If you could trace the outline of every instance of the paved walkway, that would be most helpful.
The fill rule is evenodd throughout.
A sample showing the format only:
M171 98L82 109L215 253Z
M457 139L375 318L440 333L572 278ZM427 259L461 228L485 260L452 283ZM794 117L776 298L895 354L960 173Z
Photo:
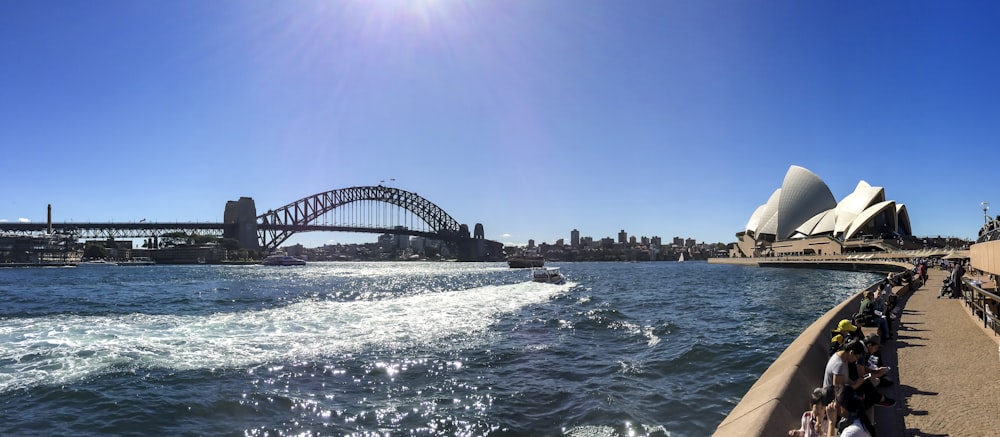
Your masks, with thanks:
M895 340L887 342L883 355L898 384L884 392L898 401L894 409L877 409L878 437L907 436L999 436L1000 431L1000 338L982 327L982 322L973 317L961 299L936 298L947 272L935 268L930 270L928 283L902 300L902 325Z

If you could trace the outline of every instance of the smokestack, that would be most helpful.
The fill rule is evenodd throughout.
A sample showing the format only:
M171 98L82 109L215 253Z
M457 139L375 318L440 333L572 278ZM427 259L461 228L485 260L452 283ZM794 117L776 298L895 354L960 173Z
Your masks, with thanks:
M47 230L48 234L52 235L52 208L51 204L48 204L47 221Z

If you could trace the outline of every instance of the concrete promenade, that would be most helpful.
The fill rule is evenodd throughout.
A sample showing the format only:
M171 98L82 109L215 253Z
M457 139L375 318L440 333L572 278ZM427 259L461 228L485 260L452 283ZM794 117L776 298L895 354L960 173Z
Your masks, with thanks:
M889 364L894 368L898 384L887 392L898 401L895 409L879 409L877 418L880 437L897 436L996 436L1000 434L1000 338L984 328L982 322L971 314L962 299L937 298L943 279L948 275L946 271L934 268L929 271L928 283L904 298L900 327L896 340L888 342L886 353L894 351L898 361Z
M897 401L894 408L874 408L878 436L1000 436L1000 337L983 327L983 321L973 315L962 299L937 298L943 281L949 272L931 267L927 283L914 289L897 287L894 291L901 297L897 309L901 317L895 337L882 346L883 364L891 366L890 376L897 384L878 390ZM829 331L840 320L857 311L861 296L857 294L836 306L806 329L759 378L716 430L714 436L784 435L788 429L796 428L802 411L808 408L808 393L816 384L828 357ZM752 261L724 259L715 263L760 265ZM802 263L801 267L822 265L826 260L807 262L798 260L780 265ZM850 270L863 270L868 266L852 266ZM982 281L986 277L973 277Z

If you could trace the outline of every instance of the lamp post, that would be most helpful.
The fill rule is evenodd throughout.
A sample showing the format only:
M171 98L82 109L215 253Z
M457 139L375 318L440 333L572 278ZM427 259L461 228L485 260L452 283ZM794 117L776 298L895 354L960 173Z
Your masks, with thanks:
M988 225L989 221L989 217L987 213L988 210L990 205L988 201L982 201L981 204L984 214L984 223Z

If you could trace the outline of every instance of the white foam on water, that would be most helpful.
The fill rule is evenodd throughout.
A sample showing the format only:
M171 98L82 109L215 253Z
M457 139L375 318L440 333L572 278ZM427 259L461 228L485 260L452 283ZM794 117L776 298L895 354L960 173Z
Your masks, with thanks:
M153 368L180 370L239 368L267 362L292 362L364 351L372 348L395 349L416 347L438 349L475 347L490 340L488 328L502 317L526 306L546 301L572 287L571 283L559 286L527 282L523 283L414 295L378 301L337 302L333 301L303 301L284 307L264 310L196 316L134 314L107 316L82 316L64 315L40 318L5 320L0 328L0 392L46 384L58 385L71 383L109 372Z

